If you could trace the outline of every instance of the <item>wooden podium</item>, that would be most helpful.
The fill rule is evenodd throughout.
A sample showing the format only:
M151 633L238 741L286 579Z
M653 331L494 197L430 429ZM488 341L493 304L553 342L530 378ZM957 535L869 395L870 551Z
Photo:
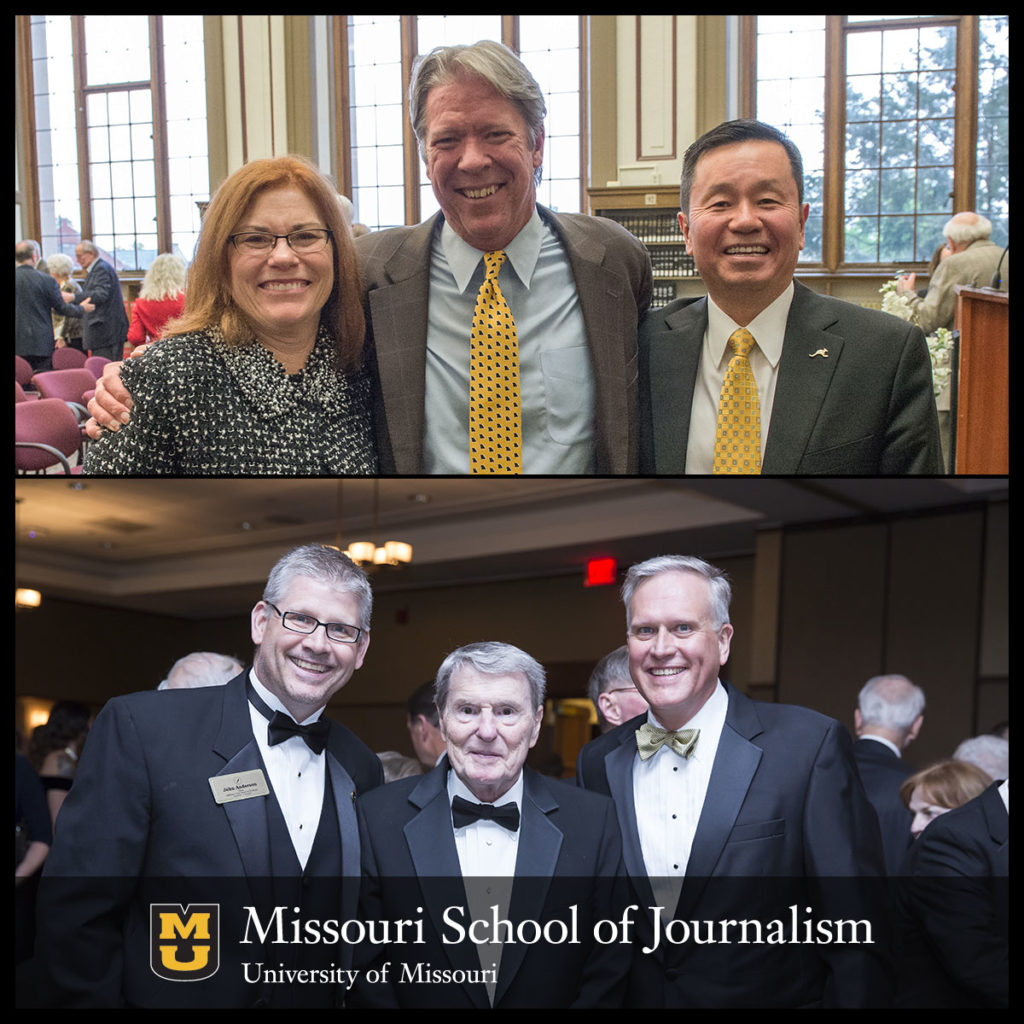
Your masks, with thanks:
M1009 339L1009 293L960 286L956 286L957 302L954 326L960 333L956 417L955 474L1007 474L1009 466L1009 385L1008 351Z

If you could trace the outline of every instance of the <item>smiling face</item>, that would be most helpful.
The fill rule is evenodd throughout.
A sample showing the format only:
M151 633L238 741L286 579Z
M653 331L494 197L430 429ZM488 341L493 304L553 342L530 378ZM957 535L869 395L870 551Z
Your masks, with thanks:
M689 210L678 214L687 247L713 300L743 326L779 296L791 282L804 241L804 230L810 207L799 202L797 187L785 149L776 142L756 140L723 145L710 150L698 160L690 195ZM734 308L744 316L742 320L731 312Z
M507 792L518 778L529 751L538 739L544 707L531 707L530 687L525 675L518 673L503 676L482 674L467 664L456 670L451 677L445 706L440 715L440 728L453 770L479 800L492 803Z
M423 144L428 178L448 223L467 244L486 252L505 248L531 218L536 202L535 172L542 162L543 134L531 148L527 125L515 104L498 93L490 84L476 77L462 77L429 90L425 106L426 129Z
M354 672L363 664L370 637L365 630L356 644L348 644L329 640L322 625L309 635L286 629L280 617L266 602L260 601L253 609L251 620L253 642L259 646L254 661L259 681L278 697L296 720L301 722L327 703L330 697L346 685ZM312 616L322 622L360 626L358 599L352 593L335 589L310 577L294 576L277 605L281 612L293 611Z
M727 623L715 630L708 583L701 575L683 571L669 571L645 580L636 587L631 600L628 639L630 674L662 725L669 729L681 729L704 705L715 689L720 667L728 658L733 626Z
M321 311L331 294L334 284L334 255L331 241L322 251L299 255L281 237L271 251L264 254L242 252L229 243L230 287L234 301L250 320L259 338L273 348L276 341L311 345L315 339ZM303 228L322 228L327 227L309 197L298 188L282 187L261 193L233 232L256 231L282 235Z

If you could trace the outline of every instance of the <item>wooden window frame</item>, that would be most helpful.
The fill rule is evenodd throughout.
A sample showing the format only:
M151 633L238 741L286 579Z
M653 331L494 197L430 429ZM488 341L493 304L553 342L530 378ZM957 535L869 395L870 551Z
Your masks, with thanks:
M332 19L332 44L334 63L332 79L334 95L333 100L339 131L335 133L333 160L339 191L351 196L353 186L348 51L348 15L335 15ZM412 66L418 52L417 15L400 15L402 82L402 93L405 109L403 120L403 151L405 218L406 225L415 225L422 221L420 199L420 154L408 115L407 101L412 75ZM588 108L587 81L588 52L587 39L588 16L579 15L579 61L580 159L579 210L586 210L586 177L588 137L586 112ZM502 15L502 37L500 41L518 55L520 51L519 15Z
M957 27L957 69L954 102L953 210L973 209L976 192L976 152L979 46L979 17L975 15L939 16L849 23L844 15L826 15L825 67L824 150L822 253L821 268L830 274L876 270L887 275L896 267L892 264L847 263L843 258L844 178L846 122L845 117L845 41L848 33L890 28L951 25ZM741 15L739 27L740 81L740 117L756 117L756 87L757 15ZM928 266L925 262L910 265L923 269ZM816 264L800 265L815 268Z

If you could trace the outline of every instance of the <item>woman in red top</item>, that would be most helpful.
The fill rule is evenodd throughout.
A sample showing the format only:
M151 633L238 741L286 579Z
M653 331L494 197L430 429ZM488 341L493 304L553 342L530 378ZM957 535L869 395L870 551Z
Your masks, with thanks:
M149 343L160 338L167 323L182 314L185 298L184 292L186 273L185 262L174 254L161 254L155 258L145 276L139 297L133 305L127 340L133 344Z

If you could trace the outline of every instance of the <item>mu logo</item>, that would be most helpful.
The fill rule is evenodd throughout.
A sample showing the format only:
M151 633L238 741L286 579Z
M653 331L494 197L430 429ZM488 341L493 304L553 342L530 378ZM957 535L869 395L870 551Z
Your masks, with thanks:
M190 904L186 907L176 904L150 904L150 961L153 972L162 979L173 981L197 981L212 977L219 969L219 950L220 928L218 904Z

